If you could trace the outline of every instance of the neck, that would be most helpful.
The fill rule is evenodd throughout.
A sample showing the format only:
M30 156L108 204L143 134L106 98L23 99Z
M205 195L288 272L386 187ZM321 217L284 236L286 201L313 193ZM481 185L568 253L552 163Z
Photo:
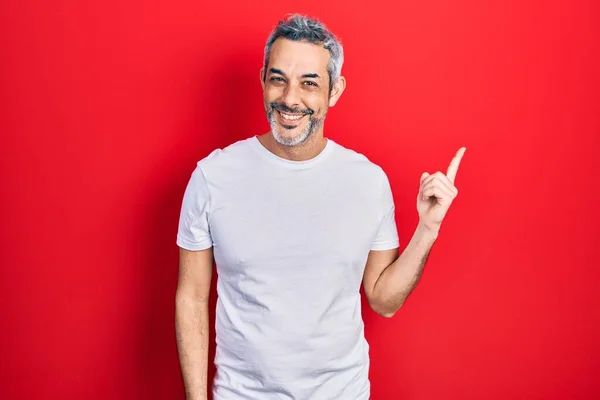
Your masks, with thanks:
M304 161L312 159L321 153L327 144L327 140L324 136L322 130L315 132L302 144L295 146L286 146L281 144L275 140L271 132L258 136L258 139L265 148L279 157L293 161Z

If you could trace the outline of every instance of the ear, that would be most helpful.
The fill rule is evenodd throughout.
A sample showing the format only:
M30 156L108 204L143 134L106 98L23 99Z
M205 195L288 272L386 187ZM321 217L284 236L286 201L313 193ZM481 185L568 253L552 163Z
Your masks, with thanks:
M329 107L333 107L335 105L345 89L346 85L346 81L345 77L341 76L340 76L334 84L331 91L329 101Z
M264 75L264 67L260 69L260 80L262 89L264 90L265 86Z

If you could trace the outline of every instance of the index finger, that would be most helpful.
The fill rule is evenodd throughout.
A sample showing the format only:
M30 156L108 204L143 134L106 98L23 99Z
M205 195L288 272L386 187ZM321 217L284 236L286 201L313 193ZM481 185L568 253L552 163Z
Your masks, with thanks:
M466 148L465 147L461 147L457 152L451 162L447 170L447 177L450 181L453 185L454 183L461 160L466 150Z

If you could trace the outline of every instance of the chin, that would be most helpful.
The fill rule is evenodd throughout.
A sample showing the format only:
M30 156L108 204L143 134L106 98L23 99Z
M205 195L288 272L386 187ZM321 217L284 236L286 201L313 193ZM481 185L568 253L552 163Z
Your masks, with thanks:
M272 126L271 132L274 138L279 144L287 146L297 146L303 144L309 137L313 130L303 129L297 129L289 130L280 126Z

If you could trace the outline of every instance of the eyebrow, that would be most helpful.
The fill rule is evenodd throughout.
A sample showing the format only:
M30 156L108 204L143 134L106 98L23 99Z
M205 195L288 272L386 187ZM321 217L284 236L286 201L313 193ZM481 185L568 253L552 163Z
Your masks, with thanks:
M320 76L316 73L306 73L308 74L304 74L300 77L305 78L320 78ZM270 70L269 71L274 74L278 74L283 76L285 77L286 76L284 72L279 69L275 68L270 68Z
M305 74L301 76L304 78L320 78L320 76L316 73L308 73L310 74Z

